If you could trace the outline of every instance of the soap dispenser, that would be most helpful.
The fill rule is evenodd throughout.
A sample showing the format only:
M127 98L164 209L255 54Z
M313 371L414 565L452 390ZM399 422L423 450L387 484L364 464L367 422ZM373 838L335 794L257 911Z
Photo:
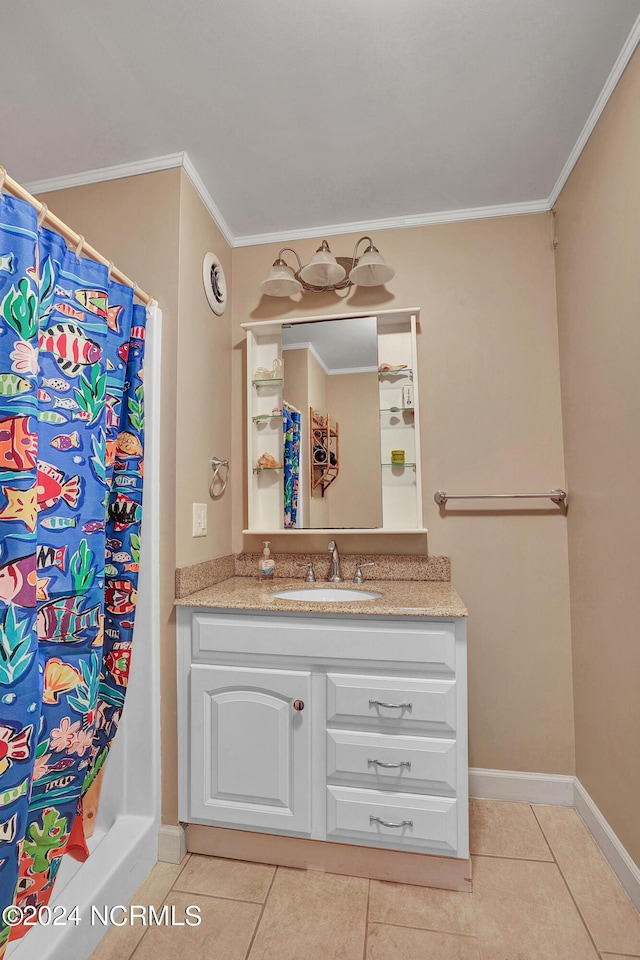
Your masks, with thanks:
M259 573L261 579L269 579L273 578L275 570L275 562L271 557L269 546L270 541L264 541L264 548L259 563Z

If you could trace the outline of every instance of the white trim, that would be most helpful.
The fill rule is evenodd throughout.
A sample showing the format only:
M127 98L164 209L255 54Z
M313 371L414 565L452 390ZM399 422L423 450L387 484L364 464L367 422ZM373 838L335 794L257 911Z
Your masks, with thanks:
M640 910L640 870L634 862L621 842L593 800L576 777L575 784L575 807L608 863L637 909Z
M93 169L63 176L30 182L24 185L25 189L32 194L40 194L100 182L113 180L183 166L185 154L181 152L134 162Z
M317 237L427 225L461 221L548 212L551 208L548 200L527 201L497 205L338 224L317 226L236 237L229 226L187 153L183 151L138 161L82 171L72 174L30 182L24 185L29 192L35 195L101 182L129 177L181 166L200 198L231 248L274 242L284 242Z
M184 824L173 825L163 824L159 827L158 836L158 860L162 862L180 864L186 855L187 851L186 828Z
M205 185L191 160L186 152L182 152L182 166L186 174L190 180L194 188L227 242L231 248L238 245L229 226Z
M236 244L232 233L229 227L186 152L179 152L138 161L82 171L78 173L31 182L24 185L29 192L35 195L91 184L130 177L178 167L182 168L229 245L232 249Z
M633 54L640 40L640 15L635 22L592 110L551 192L549 199L549 208L553 207L576 164L584 148Z
M550 208L548 199L453 210L339 224L320 225L284 231L234 237L234 247L238 247L338 235L408 227L413 227L479 219L522 215L549 212Z
M477 798L572 806L574 802L574 777L568 776L525 772L471 768L469 772L470 788L470 795Z

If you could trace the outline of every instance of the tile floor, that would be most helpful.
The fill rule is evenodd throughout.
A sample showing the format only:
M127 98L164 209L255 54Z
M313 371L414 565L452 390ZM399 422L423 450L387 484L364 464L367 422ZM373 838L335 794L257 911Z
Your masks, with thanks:
M640 918L575 811L571 808L482 800L471 801L471 848L475 891L468 894L192 855L179 866L159 863L132 899L133 904L175 907L176 918L183 919L186 906L199 905L203 922L197 927L146 927L138 925L110 929L90 960L152 960L175 957L179 960L627 960L640 957Z

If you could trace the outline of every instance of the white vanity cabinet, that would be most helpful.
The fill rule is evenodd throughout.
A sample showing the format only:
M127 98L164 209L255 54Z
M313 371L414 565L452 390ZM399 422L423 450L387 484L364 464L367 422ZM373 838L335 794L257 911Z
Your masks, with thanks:
M178 607L179 817L184 822L467 859L468 855L468 795L465 618L330 616L237 612Z

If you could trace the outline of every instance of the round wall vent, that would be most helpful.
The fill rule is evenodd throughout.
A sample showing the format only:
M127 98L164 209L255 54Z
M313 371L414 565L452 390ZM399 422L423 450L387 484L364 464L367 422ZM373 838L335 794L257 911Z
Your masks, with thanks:
M213 253L209 252L205 254L203 261L203 280L206 296L210 307L216 315L222 315L226 307L227 299L227 290L224 272L221 264L218 258Z

